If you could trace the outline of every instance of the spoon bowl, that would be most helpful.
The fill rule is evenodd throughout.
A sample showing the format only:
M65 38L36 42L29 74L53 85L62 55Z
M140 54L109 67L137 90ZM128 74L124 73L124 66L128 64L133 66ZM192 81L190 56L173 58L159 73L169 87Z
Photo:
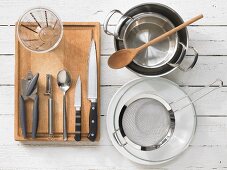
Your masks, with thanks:
M112 55L111 56L108 61L108 65L112 67L110 68L116 69L124 67L126 65L130 64L134 58L135 56L135 49L124 49L120 50L116 52Z
M62 70L58 72L57 77L57 83L59 87L62 92L66 93L70 87L71 83L71 78L69 73L65 70Z

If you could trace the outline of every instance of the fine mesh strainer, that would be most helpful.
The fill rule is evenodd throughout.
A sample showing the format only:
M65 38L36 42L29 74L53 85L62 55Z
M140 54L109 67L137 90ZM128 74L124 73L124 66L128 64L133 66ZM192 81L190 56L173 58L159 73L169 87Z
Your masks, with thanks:
M120 114L119 123L120 130L127 142L139 149L146 151L155 149L159 147L168 141L168 140L172 134L175 127L175 119L174 114L169 104L164 100L160 97L155 95L149 94L144 94L136 97L127 102L122 109Z
M38 8L34 8L25 12L23 16L19 19L17 26L17 34L20 41L23 46L29 50L33 52L35 52L42 53L47 52L53 49L58 45L61 40L63 33L63 25L59 18L55 13L48 9L46 8L40 7Z
M118 121L118 125L119 129L116 129L113 135L118 144L123 147L128 147L125 145L129 145L134 148L138 150L145 151L151 151L161 147L168 142L174 133L176 126L175 122L176 120L175 116L178 111L180 115L181 110L182 110L213 91L223 86L223 82L221 80L217 80L209 85L203 88L181 97L179 99L170 101L169 102L162 97L157 94L152 93L148 91L144 91L143 93L139 93L131 98L123 104L120 110ZM201 91L203 91L202 93L195 97L195 99L189 102L184 103L184 99L188 97L196 94ZM221 83L216 88L208 89L210 91L204 91L209 87L217 83L217 82ZM187 122L181 122L182 124Z

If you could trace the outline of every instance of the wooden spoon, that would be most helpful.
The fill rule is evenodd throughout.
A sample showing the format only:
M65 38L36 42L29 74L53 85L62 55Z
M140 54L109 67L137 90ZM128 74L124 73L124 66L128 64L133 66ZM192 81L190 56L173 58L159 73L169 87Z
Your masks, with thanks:
M119 69L128 65L136 56L140 51L148 47L165 39L169 36L184 28L189 25L202 18L203 18L203 15L201 14L187 21L180 25L165 33L141 46L136 48L126 49L119 50L112 54L108 60L108 64L111 68L115 69Z

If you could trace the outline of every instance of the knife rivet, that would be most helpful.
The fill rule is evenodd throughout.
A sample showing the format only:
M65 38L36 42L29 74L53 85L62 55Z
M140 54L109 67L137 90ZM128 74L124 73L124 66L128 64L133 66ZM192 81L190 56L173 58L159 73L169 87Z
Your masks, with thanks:
M94 119L93 121L92 119L92 123L95 123Z
M91 136L94 136L93 132L92 134L91 132Z
M92 110L96 109L94 108L96 107L92 107Z

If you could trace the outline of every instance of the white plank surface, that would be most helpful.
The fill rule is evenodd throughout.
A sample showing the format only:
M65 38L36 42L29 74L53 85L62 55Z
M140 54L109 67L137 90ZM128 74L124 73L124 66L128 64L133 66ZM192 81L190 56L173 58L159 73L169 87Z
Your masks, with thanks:
M227 77L227 0L205 0L201 1L195 0L153 0L152 2L156 2L163 3L175 9L182 17L185 20L200 13L204 14L204 19L196 23L192 26L188 27L189 35L189 44L197 49L200 55L198 62L194 69L186 73L177 70L165 77L179 84L184 91L190 92L210 83L218 77L224 81L225 87L217 90L195 103L198 123L195 136L187 151L181 155L177 159L166 164L153 167L147 166L143 166L133 163L120 155L112 145L107 133L106 126L106 120L107 108L111 98L116 91L125 83L134 78L138 77L127 69L117 70L112 70L107 65L108 56L115 51L113 43L113 37L105 35L102 30L101 67L101 136L100 142L88 143L84 146L76 146L76 143L69 143L27 142L23 143L15 142L13 138L14 100L14 67L15 63L14 54L14 42L15 23L20 15L28 8L36 6L44 6L52 8L59 14L63 21L98 21L102 23L105 17L109 11L116 8L124 12L135 5L146 2L151 2L148 0L121 0L107 1L101 0L97 1L87 0L60 0L56 1L50 0L0 0L0 169L47 169L108 170L121 170L136 169L134 170L163 169L179 170L186 169L190 170L205 169L227 169L227 163L226 159L227 155ZM115 16L111 22L110 30L114 30L114 26L119 18ZM191 61L191 56L188 56L185 62L187 64Z
M227 55L227 26L189 26L188 28L190 43L189 41L189 45L195 47L198 51L200 55ZM0 26L0 38L1 36L0 43L1 49L0 54L14 54L15 32L15 26ZM113 37L105 34L102 29L101 33L102 39L101 54L104 55L108 55L112 54L115 50L113 41ZM108 27L110 31L114 31L115 27L116 26L110 26ZM189 53L190 55L190 50Z
M218 78L223 80L225 85L227 84L227 78L226 67L225 63L227 62L227 56L200 56L195 67L191 70L187 72L183 72L178 69L166 76L166 77L180 85L207 85L209 84ZM138 77L137 75L125 68L118 70L111 69L107 64L108 56L101 56L101 85L122 85L130 80ZM0 64L5 67L0 67L0 72L5 73L0 76L0 84L5 85L14 85L14 66L15 62L14 55L0 55ZM184 65L189 65L192 57L188 56L185 60Z
M94 1L74 0L60 0L56 1L46 0L32 0L34 1L26 0L19 0L21 1L13 0L1 0L0 6L1 10L1 14L0 16L1 20L1 24L5 25L9 25L13 24L17 21L19 16L27 9L36 6L46 6L58 12L58 13L64 21L70 21L74 20L81 21L92 21L96 20L102 23L105 17L110 10L114 9L118 9L125 12L130 8L141 3L150 2L152 1L148 0L135 0L113 1L109 1L101 0L93 2ZM164 0L153 0L152 2L164 3L177 11L184 19L188 19L192 16L201 13L203 13L206 17L202 20L195 24L198 25L226 25L226 19L227 17L225 4L226 0L205 0L201 1L193 0L186 0L182 1L178 0L170 0L172 1Z
M61 169L76 168L96 168L100 169L100 167L109 169L112 168L126 169L149 168L145 166L140 166L130 162L125 158L122 157L114 148L108 138L105 126L105 117L101 117L101 132L102 136L100 142L92 144L94 146L90 146L89 142L87 146L76 146L75 143L59 143L37 142L28 142L22 143L13 141L13 127L8 125L9 123L13 123L13 115L0 115L0 132L3 139L0 143L0 159L8 160L0 163L2 168L6 167L15 168L40 168L40 164L44 168L60 167ZM194 139L186 152L177 159L165 165L160 166L160 165L155 168L163 168L168 167L168 169L186 168L187 169L200 167L205 169L210 168L224 167L226 162L224 156L226 154L226 144L227 136L225 135L227 132L227 118L198 118L198 127ZM8 161L13 161L14 163L9 166ZM197 155L193 158L189 159L192 155ZM111 153L111 156L108 154Z
M197 117L197 121L198 125L196 131L195 136L190 146L204 146L208 147L213 146L226 146L227 135L225 135L227 132L227 117ZM27 145L50 145L65 146L63 145L70 146L74 146L78 145L76 142L67 142L69 143L57 142L54 143L50 142L22 142L24 143L17 142L13 140L13 126L9 126L9 122L13 124L14 119L13 115L0 115L0 133L2 137L0 143L0 148L1 146L10 145L15 146L22 145L20 146ZM106 127L106 116L101 116L101 137L99 142L92 143L90 142L85 143L81 144L80 143L80 147L82 147L81 145L92 146L112 146L112 144L110 140L109 139Z

